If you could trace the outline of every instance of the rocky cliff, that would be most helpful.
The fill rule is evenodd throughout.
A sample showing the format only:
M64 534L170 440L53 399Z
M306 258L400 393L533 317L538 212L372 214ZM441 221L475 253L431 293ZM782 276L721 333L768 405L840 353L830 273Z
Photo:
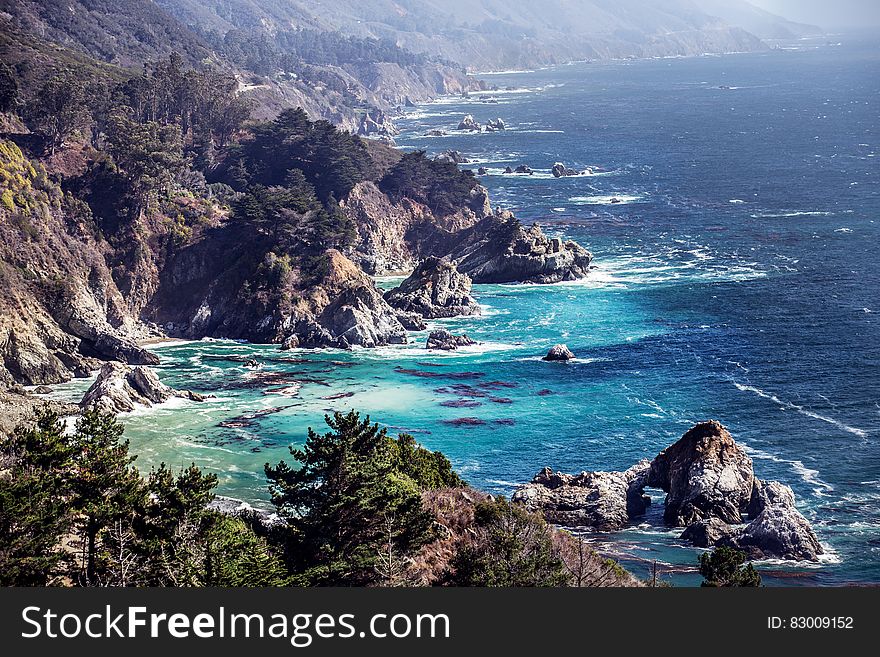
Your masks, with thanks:
M107 264L109 246L94 237L87 219L76 214L75 204L48 176L43 166L28 159L12 141L2 141L0 145L0 191L0 282L5 292L0 299L0 383L51 384L68 380L73 376L86 376L104 358L135 364L157 363L156 357L137 345L138 340L150 335L151 329L132 314Z

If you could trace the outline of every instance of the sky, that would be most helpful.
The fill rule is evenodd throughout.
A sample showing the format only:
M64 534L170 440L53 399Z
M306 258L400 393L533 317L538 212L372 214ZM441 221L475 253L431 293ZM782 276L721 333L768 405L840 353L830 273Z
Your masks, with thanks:
M880 26L880 0L750 0L753 4L780 15L791 20L818 25L824 28L859 27Z

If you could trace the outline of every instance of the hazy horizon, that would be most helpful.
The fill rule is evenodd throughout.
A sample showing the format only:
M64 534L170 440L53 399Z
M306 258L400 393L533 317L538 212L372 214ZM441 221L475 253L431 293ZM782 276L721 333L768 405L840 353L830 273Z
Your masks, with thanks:
M875 0L837 0L833 3L823 0L750 0L752 4L782 16L793 21L817 25L823 28L872 27L880 26L880 3Z

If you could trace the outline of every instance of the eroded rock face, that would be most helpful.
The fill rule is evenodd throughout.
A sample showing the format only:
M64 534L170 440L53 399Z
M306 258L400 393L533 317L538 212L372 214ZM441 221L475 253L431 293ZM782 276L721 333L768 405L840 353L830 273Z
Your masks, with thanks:
M739 524L751 501L754 484L754 477L751 458L737 445L728 431L718 422L710 421L696 425L674 444L661 452L652 462L646 485L663 489L667 494L664 518L669 525L685 527L697 521L714 517L731 524Z
M478 343L464 334L457 336L446 330L441 329L430 332L425 348L440 350L453 351L460 347L474 345Z
M481 309L471 295L471 279L466 275L460 273L452 262L434 256L424 259L408 278L398 287L385 293L385 299L394 309L417 314L426 319L430 319L479 314Z
M146 366L131 366L116 362L108 362L103 365L96 380L85 394L79 405L84 408L95 408L104 412L119 413L133 411L139 405L148 407L166 401L172 397L179 397L201 402L205 398L197 393L176 390L162 383L154 371Z
M644 461L623 472L583 472L578 475L565 474L545 468L536 475L530 484L520 487L514 494L511 500L524 504L529 510L542 512L548 522L571 527L585 526L607 531L621 529L634 517L643 514L649 503L641 494L638 483L648 468L648 462Z
M587 250L572 241L563 242L560 238L548 238L536 224L528 229L509 213L503 212L483 220L470 229L461 232L448 256L457 266L459 271L469 275L474 283L490 283L523 282L548 283L578 279L587 275L592 256Z
M407 340L405 330L394 312L385 302L376 288L370 285L361 285L346 289L327 306L318 318L318 323L325 328L339 345L344 348L351 346L372 347L390 344L405 344Z

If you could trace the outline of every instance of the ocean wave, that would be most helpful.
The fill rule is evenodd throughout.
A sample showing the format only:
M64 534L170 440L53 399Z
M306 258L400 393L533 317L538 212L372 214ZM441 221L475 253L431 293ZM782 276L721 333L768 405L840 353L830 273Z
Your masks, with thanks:
M791 211L793 212L777 213L755 213L750 215L750 217L755 219L762 218L786 218L806 216L833 216L834 213L826 211Z
M623 205L641 201L644 197L637 195L630 195L621 194L617 195L605 195L583 196L574 196L567 199L571 202L581 205Z
M841 421L831 417L822 415L800 405L785 401L773 394L760 389L754 386L741 384L734 381L733 383L738 390L745 392L750 392L764 398L772 401L781 407L787 410L793 410L808 417L828 423L846 432L857 436L861 438L867 438L868 433L862 429L848 425Z

